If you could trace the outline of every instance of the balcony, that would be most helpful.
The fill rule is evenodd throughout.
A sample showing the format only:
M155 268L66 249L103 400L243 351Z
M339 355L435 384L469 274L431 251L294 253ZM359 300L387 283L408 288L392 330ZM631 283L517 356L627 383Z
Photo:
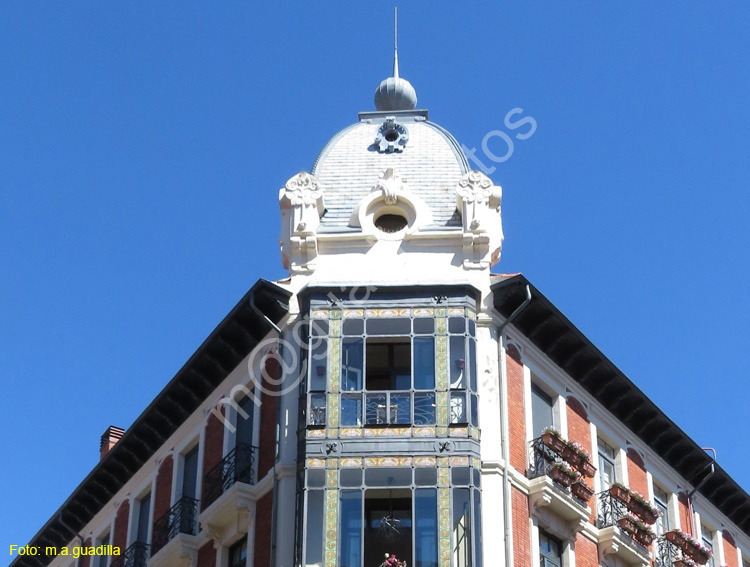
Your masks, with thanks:
M152 556L156 556L167 544L181 534L192 536L196 535L197 522L196 521L199 501L195 498L183 497L163 516L154 523L152 539Z
M135 542L126 549L123 555L115 558L111 561L110 567L146 567L150 554L150 546L147 544L139 542Z
M650 554L646 543L648 539L631 521L632 516L628 513L627 506L620 500L614 497L609 490L598 494L599 505L597 522L600 532L598 545L601 556L610 555L615 556L628 565L647 567L650 563Z
M256 448L246 444L240 444L212 469L206 474L204 482L204 501L206 505L200 516L201 524L212 539L222 542L231 540L236 534L248 529L250 520L254 515L256 497L255 484L256 480L255 461Z
M530 480L529 487L529 496L532 512L548 530L563 538L572 537L574 533L581 530L587 524L590 514L590 510L582 499L572 493L570 488L575 478L557 474L563 466L561 456L546 446L539 437L530 443L531 461L527 474Z

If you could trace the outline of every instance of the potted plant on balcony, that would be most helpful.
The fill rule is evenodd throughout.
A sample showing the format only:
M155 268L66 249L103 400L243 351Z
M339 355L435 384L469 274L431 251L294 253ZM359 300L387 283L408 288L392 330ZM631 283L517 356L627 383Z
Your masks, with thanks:
M674 530L667 531L664 535L665 539L679 548L684 551L685 545L688 535L678 529L672 529Z
M561 453L562 458L575 468L579 468L584 460L586 456L581 454L582 446L576 442L566 441L563 449Z
M385 561L378 567L407 567L407 561L402 561L397 558L395 554L391 554L385 553Z
M697 567L696 563L688 557L683 556L676 559L673 563L673 567Z
M639 519L636 519L636 531L634 535L636 540L641 544L647 547L651 545L656 536L655 532L646 524Z
M587 505L589 501L595 491L586 484L583 478L580 478L571 484L571 492L573 495L575 497L583 503Z
M549 474L552 479L560 484L564 487L567 488L575 481L579 478L578 474L567 462L557 462L550 468L550 472Z
M566 446L566 442L558 431L551 427L547 427L542 432L541 438L544 445L546 446L556 453L561 454Z
M623 485L619 483L615 483L609 488L609 492L612 497L618 500L626 505L629 503L631 497L631 493L629 489Z
M651 525L654 524L661 514L661 511L651 504L646 498L646 497L636 491L631 490L628 505L627 503L628 509L636 515L647 524Z
M704 546L699 542L693 538L690 538L689 543L691 544L691 548L689 552L688 552L692 559L699 565L704 565L708 562L712 555L712 553L710 549Z

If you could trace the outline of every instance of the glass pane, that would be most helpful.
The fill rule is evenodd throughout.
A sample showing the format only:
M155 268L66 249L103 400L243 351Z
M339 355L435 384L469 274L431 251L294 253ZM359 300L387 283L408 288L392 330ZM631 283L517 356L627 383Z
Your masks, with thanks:
M318 426L322 425L326 425L326 394L314 394L310 396L310 407L309 424Z
M310 360L310 391L326 391L327 381L328 340L323 338L312 339L311 345Z
M367 335L408 335L411 331L411 320L408 318L396 318L392 319L367 319Z
M102 555L98 556L97 567L107 567L109 555ZM100 545L107 546L110 542L110 534L103 536L100 541Z
M341 399L341 426L358 427L362 425L362 394L342 394Z
M553 401L551 397L537 387L532 386L531 390L532 412L532 437L536 438L541 436L542 432L545 428L554 426L554 418Z
M306 530L306 552L305 565L311 566L316 565L322 565L323 559L323 529L325 524L324 507L324 498L325 492L321 490L316 490L312 491L308 491L307 498Z
M310 332L312 336L324 336L328 335L329 329L329 324L327 320L314 319L309 321L310 328Z
M344 335L364 335L364 321L360 319L345 319L342 326Z
M472 426L479 427L478 420L478 399L476 395L473 395L470 397L471 401L471 407L470 405L471 412L471 418L470 422Z
M414 493L414 514L415 536L415 561L416 567L437 567L438 544L437 515L437 489L417 489Z
M449 333L454 334L465 334L465 319L462 317L450 317L448 321Z
M436 421L436 412L435 393L416 393L414 396L414 425L434 425Z
M307 481L309 487L323 487L325 484L325 470L321 469L308 469L307 474Z
M452 336L450 339L450 380L451 388L466 388L465 371L465 336Z
M419 467L415 469L415 484L419 486L435 486L437 483L437 469L433 468L425 468Z
M416 337L414 340L414 389L430 390L435 388L435 344L434 337Z
M469 496L470 492L468 488L455 488L451 490L453 494L452 525L452 540L453 562L453 567L472 567L471 525L471 516Z
M450 424L460 424L467 423L466 400L466 392L451 392L450 401Z
M243 412L237 411L235 442L235 447L244 444L253 446L253 428L255 404L250 397L245 397L239 402L239 407Z
M469 319L468 324L469 336L474 337L476 333L476 324L474 320Z
M198 462L198 445L185 455L183 465L183 472L182 495L183 497L196 498Z
M474 528L477 534L481 534L481 494L479 490L475 489L473 490L474 506ZM475 547L475 567L482 567L482 537L477 537Z
M365 470L365 479L367 487L385 487L410 486L412 481L412 468L372 468Z
M370 425L377 424L387 424L387 395L383 393L384 394L367 394L366 401L366 424Z
M469 386L472 392L477 392L477 380L476 357L476 341L473 339L468 339L469 347L469 362L467 370L469 377Z
M362 389L363 381L363 339L359 338L343 339L342 350L341 377L341 391L357 391Z
M413 322L414 334L434 334L434 319L430 318L419 318L414 320Z
M140 500L137 533L137 541L143 543L147 543L149 524L149 517L151 498L151 494L149 493Z
M342 469L340 472L340 482L342 487L360 487L362 483L362 469Z
M465 486L469 485L470 477L470 469L467 467L459 467L451 469L452 480L452 484Z
M339 540L340 545L339 566L344 567L360 567L362 551L362 490L342 490L340 494L340 510L341 514ZM324 524L323 518L319 523Z
M411 424L411 394L407 393L399 394L394 393L390 395L390 423L395 424Z
M247 539L243 538L232 546L229 551L229 562L230 567L245 567L247 558Z

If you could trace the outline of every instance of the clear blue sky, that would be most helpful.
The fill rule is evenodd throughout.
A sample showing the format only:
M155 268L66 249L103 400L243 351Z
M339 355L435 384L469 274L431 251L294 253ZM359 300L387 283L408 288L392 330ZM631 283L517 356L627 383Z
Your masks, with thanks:
M391 68L392 4L343 2L255 5L247 3L54 3L7 1L0 4L0 349L2 360L0 534L3 546L26 543L98 461L98 438L110 424L128 427L256 279L284 277L278 254L278 188L297 171L310 168L319 150L337 130L355 121L357 111L373 109L372 92ZM539 127L491 177L504 188L505 247L497 272L522 272L680 426L701 445L716 447L720 464L750 490L747 449L750 348L748 333L750 126L750 11L745 3L699 4L524 4L408 2L399 11L401 74L415 85L421 106L466 145L479 147L486 132L504 128L505 113L519 106Z

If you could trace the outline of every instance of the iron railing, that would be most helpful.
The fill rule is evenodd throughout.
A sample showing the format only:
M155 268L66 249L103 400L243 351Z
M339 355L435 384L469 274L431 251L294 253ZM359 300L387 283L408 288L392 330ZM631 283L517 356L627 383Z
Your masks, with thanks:
M237 482L253 485L255 481L255 458L256 448L248 444L239 444L233 450L212 469L205 475L203 505L204 509L208 507Z
M549 476L550 471L555 464L562 462L560 455L544 444L540 436L530 442L531 455L530 464L527 474L528 478L532 479L544 476Z
M662 535L656 542L656 555L654 559L654 563L655 567L672 567L674 562L679 559L682 559L682 553L677 546L673 544Z
M597 518L597 527L601 528L616 525L620 519L625 518L628 511L627 505L620 500L614 497L609 490L598 494L599 504ZM628 535L636 546L643 548L646 555L648 555L647 547L640 543L633 534L628 533Z
M167 513L154 523L152 539L152 556L156 554L159 550L178 534L182 533L191 535L195 535L197 522L196 521L198 510L198 499L187 497L182 497Z
M146 567L150 554L150 547L148 544L140 542L134 542L125 550L124 554L112 560L110 567Z

